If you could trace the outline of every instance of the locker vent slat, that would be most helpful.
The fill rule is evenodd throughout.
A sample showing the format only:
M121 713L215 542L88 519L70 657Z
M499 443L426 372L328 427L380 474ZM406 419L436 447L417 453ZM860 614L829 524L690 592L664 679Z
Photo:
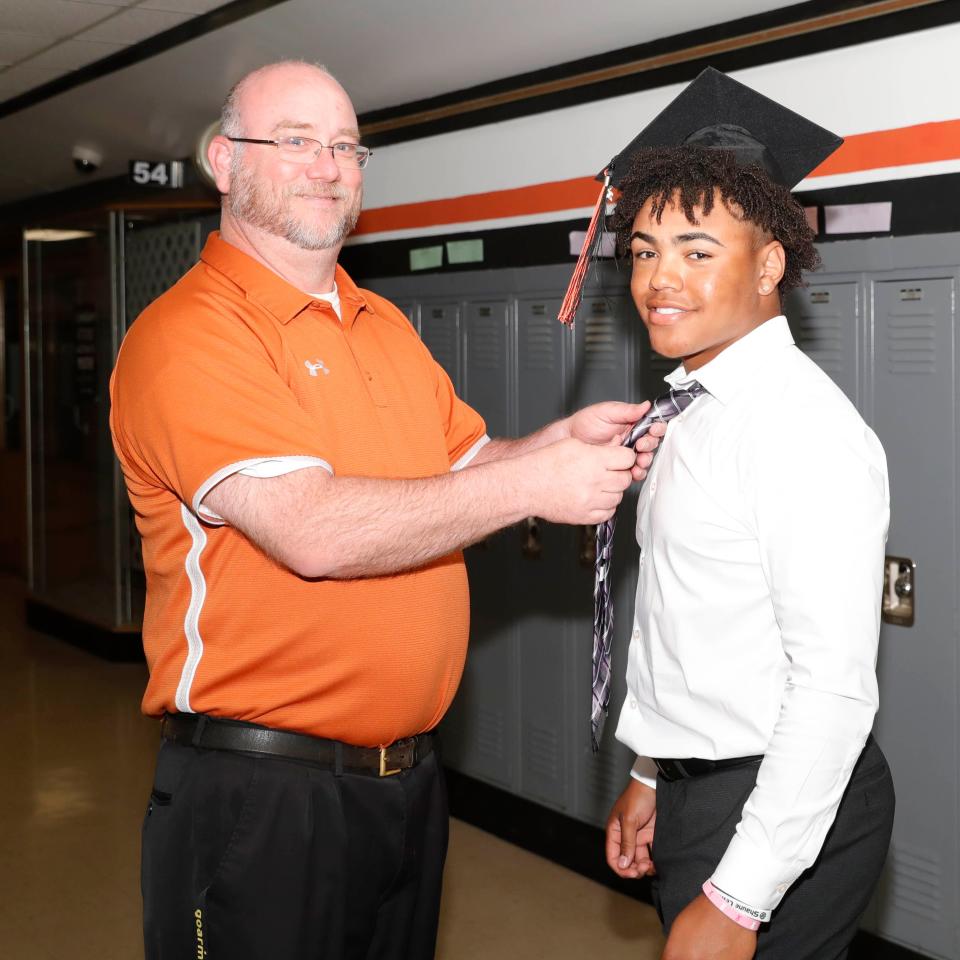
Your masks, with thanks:
M934 374L936 367L936 319L931 313L921 313L910 315L895 313L889 317L886 338L888 366L889 372L896 374Z
M523 370L554 370L556 367L554 327L558 321L549 317L529 316L523 320L523 334L525 342L526 350L521 352Z
M473 317L470 322L469 333L469 362L472 369L498 369L502 368L503 344L503 322L501 317Z
M902 843L895 843L891 845L890 870L890 893L893 903L902 909L931 922L941 921L943 900L942 889L942 870L940 860L933 852Z
M477 722L477 749L479 754L496 759L502 759L504 755L504 717L502 712L481 707L478 711Z
M815 316L808 315L799 317L796 327L798 346L828 374L841 374L843 367L843 317L837 313L820 313Z
M524 755L525 767L534 774L548 780L555 781L559 779L560 773L560 742L556 731L533 723L527 731Z

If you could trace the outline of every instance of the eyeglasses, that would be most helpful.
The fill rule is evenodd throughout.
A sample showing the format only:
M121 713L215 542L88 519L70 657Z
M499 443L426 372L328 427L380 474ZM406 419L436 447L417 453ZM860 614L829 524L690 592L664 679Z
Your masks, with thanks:
M271 145L276 146L281 159L291 162L309 164L324 150L330 150L334 160L339 167L364 169L373 152L367 147L347 141L326 145L315 139L298 136L290 136L277 139L258 139L229 136L225 138L232 142Z

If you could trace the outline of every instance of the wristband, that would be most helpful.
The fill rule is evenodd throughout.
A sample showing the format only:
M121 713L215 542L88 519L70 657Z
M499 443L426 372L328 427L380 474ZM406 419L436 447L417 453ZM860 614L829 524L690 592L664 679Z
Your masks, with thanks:
M758 931L761 922L769 920L770 911L758 911L739 903L720 891L713 884L709 879L702 885L702 890L707 899L726 916L742 927L752 931Z

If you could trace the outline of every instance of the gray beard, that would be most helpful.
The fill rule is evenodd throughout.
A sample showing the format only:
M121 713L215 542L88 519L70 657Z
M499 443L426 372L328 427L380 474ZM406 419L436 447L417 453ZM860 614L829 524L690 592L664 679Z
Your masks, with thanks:
M225 199L233 218L286 240L299 248L312 251L324 250L340 246L356 225L361 208L361 193L357 194L354 203L332 222L317 224L306 222L294 216L287 206L288 199L297 194L283 193L279 197L262 189L255 178L237 163L237 169L232 171L231 190ZM349 195L338 186L332 186L327 195L346 200Z

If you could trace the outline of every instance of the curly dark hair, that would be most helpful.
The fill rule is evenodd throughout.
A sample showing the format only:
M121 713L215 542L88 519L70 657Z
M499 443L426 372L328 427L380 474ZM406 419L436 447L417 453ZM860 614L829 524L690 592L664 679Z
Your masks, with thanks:
M653 213L659 223L665 206L676 196L687 219L695 225L695 207L708 216L714 206L716 190L729 211L739 219L752 223L783 246L786 256L785 273L779 285L781 295L803 284L802 271L817 269L821 260L813 244L815 233L809 226L802 208L787 188L773 182L760 165L742 165L726 150L688 145L677 147L642 148L634 157L629 171L621 182L621 197L612 216L612 224L621 254L628 250L635 216L649 199L653 199Z

